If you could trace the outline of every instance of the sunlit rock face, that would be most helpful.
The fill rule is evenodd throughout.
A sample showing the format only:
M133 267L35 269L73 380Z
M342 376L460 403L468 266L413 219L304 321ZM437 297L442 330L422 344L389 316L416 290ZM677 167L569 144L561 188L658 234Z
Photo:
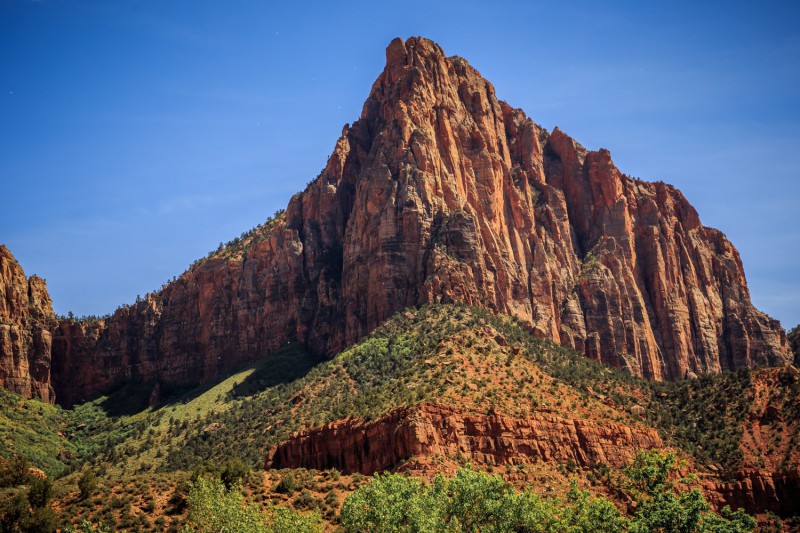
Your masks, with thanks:
M53 389L51 385L51 354L52 338L50 330L55 319L50 298L44 280L34 275L28 278L14 257L6 246L0 244L0 386L18 393L28 398L36 397L48 402L54 401Z

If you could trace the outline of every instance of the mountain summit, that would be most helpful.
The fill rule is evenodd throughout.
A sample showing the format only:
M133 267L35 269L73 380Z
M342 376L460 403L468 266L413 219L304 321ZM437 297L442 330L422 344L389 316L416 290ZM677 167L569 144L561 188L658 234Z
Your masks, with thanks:
M58 400L67 404L92 397L115 383L133 381L188 384L200 382L270 353L290 341L300 341L317 354L333 354L361 338L399 310L429 303L462 302L518 317L538 334L593 358L656 381L750 366L785 364L791 361L785 333L779 323L752 307L739 254L720 231L703 226L695 210L674 186L631 179L617 170L607 150L589 151L558 129L550 133L496 96L493 86L461 57L447 57L435 42L417 37L392 41L386 51L386 66L374 84L358 121L344 129L324 170L305 190L292 198L285 213L204 259L161 290L103 320L90 323L64 321L54 330L52 353L53 386Z

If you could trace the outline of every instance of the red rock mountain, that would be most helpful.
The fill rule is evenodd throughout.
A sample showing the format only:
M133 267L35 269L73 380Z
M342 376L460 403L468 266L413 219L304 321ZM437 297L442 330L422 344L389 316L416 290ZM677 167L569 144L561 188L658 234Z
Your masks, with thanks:
M54 396L51 381L51 350L52 338L50 330L55 321L52 305L44 280L34 275L28 278L7 247L0 244L0 386L18 393L26 397L38 397L45 401L54 401Z
M63 322L53 334L53 381L59 400L67 404L93 396L116 382L137 380L194 384L270 352L289 340L299 340L319 354L332 354L357 340L401 308L429 303L460 301L520 317L544 337L650 379L669 379L745 366L785 364L791 361L785 333L778 323L752 307L739 254L721 232L702 225L695 210L674 186L631 179L618 171L607 150L589 151L558 129L550 133L495 96L494 87L462 58L446 56L438 45L424 38L396 39L388 46L386 67L375 82L358 121L345 128L324 170L307 189L292 198L284 215L239 253L215 253L145 300L119 310L107 321L90 324Z

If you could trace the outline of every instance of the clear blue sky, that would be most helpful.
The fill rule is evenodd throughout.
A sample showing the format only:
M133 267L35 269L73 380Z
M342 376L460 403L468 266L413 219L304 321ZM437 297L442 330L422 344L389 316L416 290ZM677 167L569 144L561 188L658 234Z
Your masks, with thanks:
M8 244L26 271L46 278L58 313L103 314L159 286L212 249L267 218L321 170L345 122L353 122L384 62L384 48L394 36L424 35L438 42L448 54L464 56L495 85L498 95L550 130L557 125L589 148L609 148L617 165L630 175L675 183L698 209L704 224L722 229L741 252L755 304L790 327L800 322L800 169L800 39L798 2L670 2L668 7L651 2L344 2L296 3L174 1L0 0L0 242Z

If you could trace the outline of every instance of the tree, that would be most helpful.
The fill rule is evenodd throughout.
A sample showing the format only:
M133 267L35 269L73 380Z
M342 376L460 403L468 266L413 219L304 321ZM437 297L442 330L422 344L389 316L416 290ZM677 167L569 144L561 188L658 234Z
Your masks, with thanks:
M588 491L580 490L573 479L568 496L569 506L567 506L561 519L560 527L567 531L590 531L598 533L620 533L627 530L628 521L610 501L605 498L591 497Z
M7 498L0 502L0 532L5 533L10 533L14 532L19 523L27 516L29 510L28 501L20 491L12 496Z
M650 452L639 452L633 464L626 469L635 502L635 513L631 520L629 531L633 533L643 533L657 531L680 533L709 532L720 533L736 533L752 531L756 525L755 519L741 510L733 512L727 507L720 516L709 511L710 507L698 488L678 493L672 480L680 466L673 452L648 451ZM680 483L687 483L688 479L681 479Z
M47 504L52 495L53 491L52 483L49 478L41 478L32 476L32 478L28 492L28 501L33 508L42 508Z
M633 518L627 518L605 497L593 497L574 482L566 498L544 498L527 490L519 492L498 477L463 468L450 481L439 475L429 485L420 479L394 474L377 474L370 483L361 486L344 501L340 516L344 529L349 532L471 532L584 533L593 532L604 533L645 532L676 533L742 533L752 531L756 524L755 520L741 510L724 509L720 515L708 511L710 507L698 489L677 491L674 479L678 464L674 453L642 452L626 471L635 510Z
M21 485L25 483L29 475L29 463L26 457L18 454L11 458L0 472L0 487L13 487Z
M91 469L87 469L82 474L78 482L78 486L80 493L80 499L86 499L97 489L97 477Z
M57 519L54 510L49 507L40 507L34 509L29 513L20 521L20 530L24 533L54 533L57 528Z
M245 503L241 493L236 490L227 490L222 482L198 477L191 485L188 497L190 531L215 533L221 531L237 533L321 533L323 528L319 513L311 513L304 515L287 508L272 507L266 514L257 505Z
M239 483L251 471L240 459L236 458L234 459L230 459L226 462L220 475L220 479L227 489L230 490L235 485Z
M443 478L437 477L431 489L426 489L420 479L390 473L375 475L369 485L362 485L344 501L340 514L341 522L347 531L372 532L421 532L434 531L437 523L441 523L444 518L443 514L444 510L441 499L444 493Z

